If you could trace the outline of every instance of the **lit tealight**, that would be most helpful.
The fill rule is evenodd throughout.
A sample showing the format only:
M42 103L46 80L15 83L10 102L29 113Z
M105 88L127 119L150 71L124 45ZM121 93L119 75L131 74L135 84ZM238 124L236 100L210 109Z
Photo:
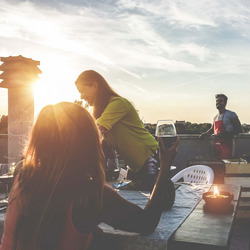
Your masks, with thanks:
M224 195L220 194L217 186L214 186L214 193L212 194L207 195L206 197L211 198L215 198L213 199L220 198L228 198L228 195Z
M203 193L203 196L202 196L205 201L204 209L209 212L214 212L218 213L231 212L233 208L231 202L233 199L233 194L229 192L225 191L219 191L217 186L214 186L214 190L212 191L207 192Z

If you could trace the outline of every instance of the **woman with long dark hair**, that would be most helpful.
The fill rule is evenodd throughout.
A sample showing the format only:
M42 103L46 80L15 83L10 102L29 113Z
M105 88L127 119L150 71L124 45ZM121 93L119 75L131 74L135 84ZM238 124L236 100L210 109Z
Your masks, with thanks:
M81 95L81 98L88 102L89 105L93 108L92 113L95 118L101 132L107 145L116 150L121 157L128 165L132 173L131 177L134 179L139 189L148 190L152 190L158 173L159 163L157 160L156 153L158 147L158 143L155 139L144 126L135 108L127 99L120 96L112 89L104 78L100 74L93 70L86 70L80 74L75 83L77 88Z
M93 239L93 233L100 222L106 223L116 228L143 233L151 233L158 224L169 183L169 169L176 152L177 142L171 149L166 150L161 142L161 169L154 190L148 203L144 210L120 197L113 189L105 184L104 159L100 141L99 132L91 115L83 108L77 104L63 102L55 105L49 105L43 108L33 126L22 164L17 170L16 175L9 199L0 250L44 250L69 249L73 250L88 249Z

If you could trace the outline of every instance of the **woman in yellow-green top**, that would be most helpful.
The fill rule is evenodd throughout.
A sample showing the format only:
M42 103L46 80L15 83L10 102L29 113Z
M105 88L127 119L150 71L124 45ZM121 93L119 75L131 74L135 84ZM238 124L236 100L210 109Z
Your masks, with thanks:
M87 70L80 74L75 83L78 90L81 94L81 98L88 102L88 103L93 109L93 115L96 120L105 141L109 146L116 150L129 166L132 172L134 177L137 181L142 189L152 189L153 186L158 173L158 162L152 157L157 149L158 148L158 144L154 137L145 129L133 105L126 99L117 94L100 74L92 70Z

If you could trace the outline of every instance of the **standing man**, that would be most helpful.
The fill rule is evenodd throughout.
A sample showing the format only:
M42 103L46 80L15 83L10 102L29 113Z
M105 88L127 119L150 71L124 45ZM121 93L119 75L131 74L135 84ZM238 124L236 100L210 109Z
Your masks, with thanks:
M129 166L133 174L133 178L138 184L140 189L146 190L150 190L153 188L158 172L158 163L154 157L153 157L158 147L158 143L152 135L144 127L142 122L139 117L137 112L132 104L126 99L122 97L114 91L100 74L93 70L87 70L80 74L75 83L77 88L81 95L81 98L88 102L88 104L92 107L93 111L92 113L99 127L100 132L103 136L103 142L110 147L118 152L118 153L126 162ZM108 150L104 150L107 152L106 157L108 153Z
M218 159L228 159L232 158L233 154L233 145L234 143L233 136L243 131L242 130L241 124L236 113L226 109L227 101L228 99L226 95L222 94L218 94L215 96L216 100L216 108L218 109L219 113L215 116L212 127L207 131L201 134L200 138L209 137L213 132L215 136L214 150L215 158Z

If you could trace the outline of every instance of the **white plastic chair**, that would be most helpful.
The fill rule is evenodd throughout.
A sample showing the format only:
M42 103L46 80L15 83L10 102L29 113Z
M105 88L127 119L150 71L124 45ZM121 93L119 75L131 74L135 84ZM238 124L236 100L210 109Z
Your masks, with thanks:
M209 167L204 165L193 165L195 166L191 166L184 169L179 172L174 176L170 179L174 182L176 182L182 178L183 178L184 182L196 183L211 184L213 183L214 178L214 174L213 170Z

